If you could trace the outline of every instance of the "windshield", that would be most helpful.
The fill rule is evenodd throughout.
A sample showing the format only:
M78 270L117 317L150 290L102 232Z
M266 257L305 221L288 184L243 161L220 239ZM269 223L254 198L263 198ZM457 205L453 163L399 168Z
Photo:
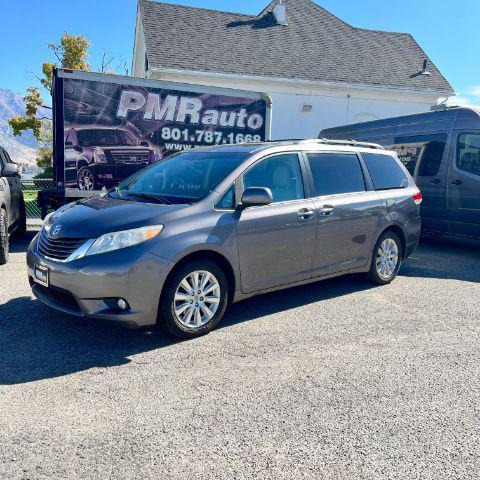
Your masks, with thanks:
M141 170L119 184L116 190L118 195L124 198L131 195L137 199L136 195L161 197L171 203L193 203L203 198L209 193L230 173L248 157L250 153L226 152L186 152Z
M112 146L137 145L137 143L133 137L126 132L122 130L94 129L89 129L85 130L79 130L77 134L78 136L78 145L83 147L92 146L100 147L107 146Z

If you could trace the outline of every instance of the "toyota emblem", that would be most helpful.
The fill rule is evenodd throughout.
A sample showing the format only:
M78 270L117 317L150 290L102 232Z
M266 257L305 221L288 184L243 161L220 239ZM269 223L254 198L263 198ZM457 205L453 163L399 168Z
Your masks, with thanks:
M62 227L61 225L57 225L51 230L50 234L53 236L58 236L60 234Z

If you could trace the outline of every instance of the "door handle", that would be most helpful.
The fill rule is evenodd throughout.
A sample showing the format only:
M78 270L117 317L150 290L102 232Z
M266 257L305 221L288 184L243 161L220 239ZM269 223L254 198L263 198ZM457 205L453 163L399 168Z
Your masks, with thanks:
M451 185L455 185L457 186L463 184L463 181L456 179L458 180L455 180L451 182L453 184Z
M330 215L333 211L334 210L333 206L329 205L324 205L318 209L319 214L324 215Z
M429 182L433 184L439 184L440 182L440 180L438 179L433 179Z
M306 220L313 217L315 213L315 212L313 209L305 208L302 209L301 209L297 212L297 216L302 220Z

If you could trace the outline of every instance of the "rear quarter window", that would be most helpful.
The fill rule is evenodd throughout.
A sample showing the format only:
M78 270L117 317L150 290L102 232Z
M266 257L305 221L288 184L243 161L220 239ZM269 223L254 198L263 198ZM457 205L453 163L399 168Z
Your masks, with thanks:
M370 174L373 183L376 190L385 190L408 187L409 183L407 177L395 158L390 155L367 153L361 153Z

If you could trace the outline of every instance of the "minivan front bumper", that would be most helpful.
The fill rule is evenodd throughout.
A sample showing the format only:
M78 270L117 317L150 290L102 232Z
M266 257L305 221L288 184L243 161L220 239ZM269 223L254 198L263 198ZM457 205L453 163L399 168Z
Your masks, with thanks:
M103 254L89 256L65 263L49 260L39 255L36 249L36 238L30 245L27 252L28 278L36 297L46 305L68 314L100 320L119 322L127 326L136 327L153 326L156 322L160 295L167 276L174 266L173 262L150 253L141 246L128 248ZM48 286L41 285L35 278L35 265L47 268L49 279ZM129 309L122 311L116 307L116 299L124 299L128 304Z

